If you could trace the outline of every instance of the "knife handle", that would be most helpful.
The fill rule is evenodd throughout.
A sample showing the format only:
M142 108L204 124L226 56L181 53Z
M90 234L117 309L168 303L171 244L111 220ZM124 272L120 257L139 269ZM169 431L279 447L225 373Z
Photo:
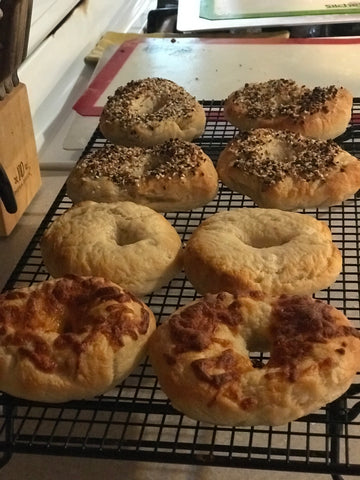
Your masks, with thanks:
M17 212L17 205L14 193L11 185L7 175L1 164L0 166L0 199L3 203L5 208L8 213L12 214Z
M10 92L19 82L17 75L17 70L26 56L31 21L31 17L33 0L0 0L0 8L2 15L0 13L0 82L2 86L0 89L0 100L5 94Z

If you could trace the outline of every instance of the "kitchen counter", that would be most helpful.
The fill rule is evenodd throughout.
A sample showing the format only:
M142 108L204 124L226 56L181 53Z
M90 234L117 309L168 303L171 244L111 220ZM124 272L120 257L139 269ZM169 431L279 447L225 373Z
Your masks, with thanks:
M54 200L66 179L68 172L64 171L42 171L42 187L9 237L0 238L0 290L3 289L7 281L30 241Z
M69 173L72 167L80 155L80 151L76 150L66 150L62 148L64 137L71 126L73 119L73 112L70 105L62 112L60 128L49 131L47 143L43 145L38 154L41 167L42 186L36 195L20 220L12 232L9 237L0 237L0 291L2 290L19 260L61 188L64 184ZM54 158L57 158L60 169L46 168L49 164L53 165Z

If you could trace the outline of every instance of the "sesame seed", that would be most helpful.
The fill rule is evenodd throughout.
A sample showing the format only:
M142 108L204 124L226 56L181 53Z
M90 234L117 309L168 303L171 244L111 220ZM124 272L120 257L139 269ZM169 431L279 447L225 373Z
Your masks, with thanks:
M150 148L134 147L127 147L110 144L108 144L97 150L87 154L81 158L75 168L81 170L81 175L93 178L106 178L121 187L138 185L142 182L152 178L161 179L182 179L189 175L195 175L196 171L205 160L201 149L195 144L178 139L172 139L164 143Z
M176 120L190 117L194 111L197 103L195 97L191 96L186 90L170 80L155 77L141 80L134 80L116 89L114 95L108 97L102 113L103 117L108 122L115 122L121 127L125 127L130 130L140 123L144 124L147 128L153 129L165 120L172 119Z
M333 85L326 87L317 87L311 89L303 85L298 85L295 81L286 79L278 79L260 83L246 83L243 88L238 90L231 95L231 100L236 104L241 106L248 117L253 118L261 117L270 119L281 116L285 116L289 117L295 121L301 122L304 116L313 114L320 111L325 111L329 108L324 104L336 96L338 89Z
M324 179L332 168L336 168L337 163L336 157L342 149L332 140L315 140L290 131L276 131L264 129L256 129L248 132L241 132L236 139L231 142L226 149L234 156L230 166L241 169L245 173L258 177L265 185L269 186L282 181L285 177L300 178L306 181L311 181L317 179Z

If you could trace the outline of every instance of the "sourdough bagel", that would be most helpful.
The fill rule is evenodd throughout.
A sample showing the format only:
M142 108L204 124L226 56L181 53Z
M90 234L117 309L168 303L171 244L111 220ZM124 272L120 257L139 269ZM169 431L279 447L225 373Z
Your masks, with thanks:
M274 208L286 210L315 207L326 207L338 204L352 196L360 187L360 161L341 148L332 140L325 141L310 138L288 131L277 131L270 129L256 129L246 132L241 132L237 138L229 142L220 155L217 164L217 171L222 182L231 189L249 196L259 207Z
M231 93L224 102L224 116L228 121L241 130L248 130L254 128L270 128L284 130L289 130L300 133L306 136L321 139L329 139L337 137L345 131L350 121L353 98L350 92L342 86L338 88L334 86L309 88L303 85L298 85L295 81L288 79L277 79L264 82L254 83L246 83L242 88Z
M149 356L162 388L176 409L197 420L220 425L281 425L312 412L337 398L348 389L357 370L360 360L360 334L340 311L325 303L305 296L295 296L265 297L261 295L219 293L196 300L173 313L152 335L149 342ZM249 352L269 352L270 357L267 363L249 359Z
M188 210L204 205L215 197L218 187L218 177L213 163L200 147L192 143L181 140L175 139L149 148L108 145L86 155L81 159L71 172L67 182L67 193L74 203L85 200L91 200L101 202L130 201L147 206L161 212Z
M100 117L99 127L104 136L113 143L128 146L151 146L162 143L171 138L178 138L191 141L203 133L206 121L204 109L184 88L169 80L155 77L131 81L117 89L113 95L109 96Z
M35 401L58 402L87 398L107 392L131 373L145 355L148 340L156 325L154 316L149 308L141 301L115 284L102 278L70 276L53 280L48 280L30 287L8 291L0 295L0 389L12 395Z
M113 281L137 296L144 296L167 284L182 268L182 249L181 240L176 231L162 215L145 206L137 205L131 202L101 203L88 201L77 204L55 219L45 232L40 242L42 256L48 271L53 277L60 277L66 274L100 276Z
M325 223L317 220L309 215L272 209L242 208L233 210L220 212L211 216L201 223L190 236L184 251L184 267L187 277L198 292L202 294L225 291L236 293L244 290L259 291L273 295L284 293L289 294L311 294L332 284L340 272L342 265L341 255L337 247L332 241L331 231Z

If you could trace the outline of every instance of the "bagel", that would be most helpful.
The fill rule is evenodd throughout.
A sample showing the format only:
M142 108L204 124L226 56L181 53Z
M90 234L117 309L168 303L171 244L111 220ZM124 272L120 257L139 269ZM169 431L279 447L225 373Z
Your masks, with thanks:
M116 283L137 296L142 297L167 284L182 268L182 245L179 235L169 222L160 214L147 207L128 202L102 203L87 201L77 204L55 219L45 232L40 241L40 247L44 263L49 273L55 278L70 274L90 276L101 276Z
M305 296L284 296L266 297L262 295L219 293L215 295L210 294L187 305L174 312L152 335L149 342L149 357L162 388L174 407L191 418L213 424L233 426L282 425L312 412L339 397L348 389L356 373L360 360L360 334L340 311L324 302ZM269 352L270 357L267 363L249 358L249 352Z
M350 121L353 99L352 95L346 88L333 86L309 88L303 85L299 85L291 79L277 79L264 82L254 83L246 83L242 88L231 93L224 102L224 116L232 124L241 130L247 130L255 128L271 128L279 130L288 130L300 133L306 136L325 140L335 138L345 131Z
M181 140L175 139L153 147L144 148L107 145L84 156L73 169L67 181L67 193L74 203L85 200L91 200L101 202L130 201L147 206L162 212L189 210L204 205L214 198L218 189L218 176L213 163L200 147L192 143Z
M139 80L134 80L116 89L114 95L109 96L100 116L99 129L105 137L113 143L126 146L151 146L162 143L172 138L178 138L190 141L202 134L205 127L206 119L203 107L184 88L169 80L161 78L147 78Z
M32 286L8 291L0 295L0 389L9 394L29 400L48 402L64 402L77 399L89 398L107 392L129 375L145 355L148 340L156 325L154 316L150 309L141 301L115 284L102 278L71 276L49 280Z
M260 207L288 210L294 210L302 208L325 207L339 204L353 195L360 187L360 161L341 148L332 140L317 140L288 131L277 131L270 129L256 129L246 132L241 132L237 138L229 142L220 155L217 164L217 169L219 177L226 186L235 191L247 195Z
M184 267L187 277L198 292L202 294L226 291L235 294L244 290L259 291L272 295L285 294L311 294L332 284L342 269L342 258L339 250L332 240L331 232L326 224L308 215L272 209L242 208L217 213L207 218L192 233L184 249Z

